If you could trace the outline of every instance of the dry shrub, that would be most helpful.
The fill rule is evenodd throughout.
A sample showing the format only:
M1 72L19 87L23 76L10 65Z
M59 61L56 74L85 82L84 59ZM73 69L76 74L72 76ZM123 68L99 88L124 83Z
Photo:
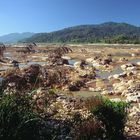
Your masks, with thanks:
M7 77L12 75L15 74L21 75L21 73L20 69L16 68L10 68L12 69L8 69L2 73L1 72L2 77Z
M98 96L93 96L95 97L90 97L85 100L85 107L89 109L90 110L97 106L101 105L102 103L102 97Z
M43 83L44 81L44 86L45 86L49 87L48 86L52 87L59 86L57 87L61 88L65 85L69 83L69 79L68 75L70 74L71 70L70 68L58 66L54 66L56 67L49 67L45 73L44 71L44 76Z
M97 140L98 138L102 138L103 134L103 130L102 126L99 121L98 122L95 118L94 120L94 117L89 118L88 120L82 121L82 123L80 125L76 126L74 130L76 133L73 139L76 140Z
M66 63L67 65L68 63L69 62L65 60L60 57L63 57L61 56L70 52L71 52L73 51L69 48L64 46L61 47L61 46L57 48L51 51L50 51L48 55L49 59L48 59L50 64L53 65L62 65Z

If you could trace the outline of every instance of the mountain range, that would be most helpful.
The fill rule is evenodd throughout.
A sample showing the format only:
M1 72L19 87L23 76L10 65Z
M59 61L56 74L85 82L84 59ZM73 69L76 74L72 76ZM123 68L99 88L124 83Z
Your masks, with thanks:
M33 34L34 36L34 33L26 32L22 33L11 33L6 35L0 36L0 42L5 43L15 43L21 40L31 37Z
M75 26L52 32L46 33L47 32L41 33L15 33L3 36L0 37L0 42L6 43L25 42L47 43L112 43L131 44L140 44L140 27L139 27L126 23L107 22L105 23L94 25L83 25Z
M35 34L31 37L23 41L31 42L46 43L58 43L56 42L65 43L118 43L131 44L131 43L135 44L139 44L140 42L140 27L136 27L136 26L125 23L107 22L106 23L95 25L83 25L66 28L61 30L48 33L39 33Z

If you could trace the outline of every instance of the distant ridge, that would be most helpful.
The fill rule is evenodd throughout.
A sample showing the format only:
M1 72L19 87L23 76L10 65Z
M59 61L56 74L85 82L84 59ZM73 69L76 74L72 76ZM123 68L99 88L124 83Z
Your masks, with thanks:
M66 28L65 28L61 30L48 33L39 33L35 34L27 39L21 40L24 41L28 42L47 43L89 43L118 43L131 44L131 43L135 44L139 44L140 42L140 27L137 27L133 25L131 25L127 23L105 22L107 23L104 23L96 25L82 25Z
M33 34L34 36L34 33L26 32L22 33L13 33L1 36L0 37L0 42L7 43L15 43L26 38L28 38L32 36Z

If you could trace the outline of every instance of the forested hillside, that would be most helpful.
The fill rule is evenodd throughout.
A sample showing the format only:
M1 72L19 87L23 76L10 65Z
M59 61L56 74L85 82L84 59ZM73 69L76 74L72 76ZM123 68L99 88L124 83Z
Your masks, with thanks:
M54 43L58 42L63 43L123 43L130 44L128 43L139 44L140 42L140 27L138 27L125 23L118 23L112 22L108 22L106 23L105 23L97 25L83 25L66 28L58 31L47 33L38 33L27 39L22 41L30 42L47 43Z

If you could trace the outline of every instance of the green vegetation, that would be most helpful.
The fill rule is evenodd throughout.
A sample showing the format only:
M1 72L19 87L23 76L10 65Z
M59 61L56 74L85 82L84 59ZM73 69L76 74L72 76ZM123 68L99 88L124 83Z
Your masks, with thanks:
M25 40L23 41L29 42L48 43L113 43L132 44L139 44L140 42L140 28L135 26L124 23L120 23L108 22L109 23L105 23L98 25L84 25L72 27L57 31L49 33L39 33L32 36L32 37Z
M33 113L30 103L30 100L28 96L21 96L17 94L18 95L7 95L3 96L0 100L0 139L7 140L20 140L24 139L24 140L29 138L30 139L35 139L39 138L39 128L37 125L40 120L39 116L37 114Z
M103 99L102 103L92 109L93 114L96 116L99 121L101 121L105 129L105 135L108 140L123 140L124 138L124 129L126 121L127 115L127 104L123 102L112 102L108 99Z
M33 100L32 95L27 94L15 93L11 95L3 95L0 100L0 139L7 140L25 140L29 139L40 140L59 140L63 139L88 140L92 139L92 140L100 138L100 139L117 140L121 140L125 137L123 135L126 118L127 113L126 110L127 105L122 102L115 103L117 102L112 102L108 100L97 97L98 98L94 97L87 99L86 106L92 113L89 117L83 118L79 112L75 113L71 118L64 120L62 115L60 119L55 119L55 114L48 115L45 111L49 106L49 102L51 103L53 98L54 101L55 95L55 90L50 90L45 96L43 92L43 98L40 97L36 98L38 100ZM42 113L35 107L39 107L46 108ZM43 107L41 102L37 101L42 99L46 102ZM49 96L48 101L44 100Z

